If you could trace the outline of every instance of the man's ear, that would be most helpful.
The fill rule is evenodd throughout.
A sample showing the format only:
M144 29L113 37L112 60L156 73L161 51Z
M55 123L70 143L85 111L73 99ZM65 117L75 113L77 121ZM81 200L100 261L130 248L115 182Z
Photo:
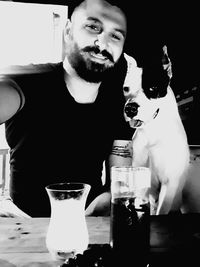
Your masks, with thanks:
M62 37L62 60L64 60L66 54L65 52L66 46L68 42L68 37L70 33L71 25L71 21L68 19L66 23L64 30L63 28Z
M167 47L165 44L162 49L163 51L162 63L164 70L166 70L168 75L171 80L172 77L172 64L170 59L168 55L167 48Z
M68 19L65 26L63 34L63 38L65 42L67 42L69 33L71 28L71 21Z

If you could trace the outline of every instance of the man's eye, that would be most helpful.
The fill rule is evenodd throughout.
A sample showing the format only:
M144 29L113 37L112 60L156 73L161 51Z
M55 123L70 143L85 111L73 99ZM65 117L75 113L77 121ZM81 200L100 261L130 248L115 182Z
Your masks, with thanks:
M84 27L87 27L85 28L91 32L97 33L101 32L101 27L98 25L90 24L88 24Z
M112 33L111 36L111 38L115 41L119 41L123 40L123 37L119 34Z

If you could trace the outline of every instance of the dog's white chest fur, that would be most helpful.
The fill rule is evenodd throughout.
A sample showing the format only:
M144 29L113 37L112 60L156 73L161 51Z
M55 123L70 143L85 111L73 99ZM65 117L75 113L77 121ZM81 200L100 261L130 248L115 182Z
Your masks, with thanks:
M162 101L157 117L148 122L140 128L137 128L132 140L133 150L133 166L146 166L150 168L152 173L150 197L151 197L151 205L152 209L150 213L154 214L167 213L171 210L177 210L181 204L181 197L178 193L182 188L185 182L189 161L189 151L187 143L187 138L177 110L176 103L172 101L173 95L171 90L169 87L169 91L166 97Z

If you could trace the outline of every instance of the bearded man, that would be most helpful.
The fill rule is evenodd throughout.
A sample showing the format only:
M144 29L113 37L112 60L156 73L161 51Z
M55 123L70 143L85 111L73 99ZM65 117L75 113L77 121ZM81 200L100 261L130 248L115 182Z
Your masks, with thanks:
M7 143L10 147L10 196L0 202L0 215L4 216L41 217L50 216L50 204L45 188L48 184L62 182L81 182L91 184L91 189L87 199L86 210L86 215L104 215L109 213L110 195L110 188L109 169L104 183L102 179L103 162L107 162L114 139L131 139L132 131L125 121L123 115L124 99L122 90L125 73L119 66L127 34L127 20L124 9L113 1L93 0L77 1L73 0L69 5L69 17L64 33L64 61L54 64L44 64L27 66L18 68L18 72L2 77L0 85L0 123L5 123Z

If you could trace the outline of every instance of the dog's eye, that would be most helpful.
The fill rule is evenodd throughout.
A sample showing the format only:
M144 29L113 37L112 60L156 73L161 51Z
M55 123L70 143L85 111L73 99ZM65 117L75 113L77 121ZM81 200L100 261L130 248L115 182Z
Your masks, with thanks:
M149 88L149 91L152 92L156 91L157 89L158 88L154 86L154 87Z
M145 68L144 68L142 76L142 87L147 98L151 99L151 98L155 99L157 98L164 97L167 93L167 89L169 82L169 78L166 71L165 71L161 68L154 68L147 67Z
M155 98L159 97L159 88L157 86L153 86L151 87L150 87L148 91L150 91L148 93L148 97L151 98Z

